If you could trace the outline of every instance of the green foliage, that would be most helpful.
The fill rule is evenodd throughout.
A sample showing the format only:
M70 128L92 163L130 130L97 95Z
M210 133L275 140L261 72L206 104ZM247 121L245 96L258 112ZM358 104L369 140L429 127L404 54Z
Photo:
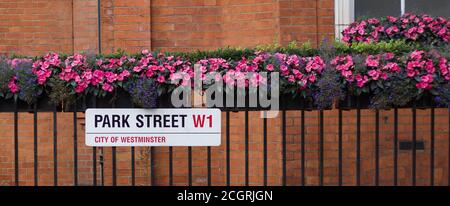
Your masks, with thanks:
M276 52L288 54L295 54L301 56L309 56L316 55L318 54L318 50L312 47L312 46L311 42L306 42L299 45L297 41L292 41L286 46L282 46L277 43L273 44L263 45L258 46L254 49L257 51L262 51L272 53L276 53Z
M340 42L334 42L334 48L336 51L336 53L343 54L377 54L385 52L390 52L398 54L405 53L409 52L413 50L418 50L427 49L417 44L408 43L404 40L392 40L388 42L384 41L376 43L363 43L361 42L349 44Z
M245 49L229 47L224 47L226 48L220 48L216 50L208 51L202 51L198 50L194 52L188 52L190 53L182 52L172 52L167 54L175 56L180 56L186 59L188 59L193 63L206 58L222 58L228 60L238 60L242 59L242 57L248 58L254 54L256 50L245 48Z
M381 89L372 97L371 102L371 107L376 109L383 108L390 108L394 106L402 106L406 105L415 99L417 95L417 89L413 83L407 79L395 77L392 77L392 79L389 83L384 85L383 89Z
M438 49L444 51L448 51L448 44L439 47L428 45L425 46L412 43L408 43L404 40L392 40L387 42L384 41L376 43L354 43L350 45L342 42L337 41L330 43L322 43L318 48L314 48L309 41L301 44L295 41L290 42L287 46L282 46L278 43L259 45L253 48L248 48L232 47L230 46L213 50L199 50L191 52L164 52L166 55L179 56L192 62L196 62L202 59L209 58L222 58L228 60L232 60L236 61L245 58L250 58L258 51L273 53L295 54L301 56L311 56L318 55L323 56L324 53L333 54L377 54L385 52L391 52L399 54L409 52L413 50L425 50ZM138 57L141 53L128 53L123 50L119 49L111 54L100 54L96 55L92 54L87 56L92 56L96 58L119 58L123 56ZM69 55L60 53L61 59L66 59ZM155 51L154 54L156 54L160 51ZM16 56L20 58L24 56Z
M0 97L3 97L8 91L8 84L11 80L14 74L12 70L7 62L7 59L3 57L0 57Z
M75 102L76 98L75 95L69 87L67 87L66 83L62 80L61 79L56 77L53 77L49 79L49 83L48 84L51 89L49 92L50 103L54 104L55 105L62 105L63 107L67 107Z

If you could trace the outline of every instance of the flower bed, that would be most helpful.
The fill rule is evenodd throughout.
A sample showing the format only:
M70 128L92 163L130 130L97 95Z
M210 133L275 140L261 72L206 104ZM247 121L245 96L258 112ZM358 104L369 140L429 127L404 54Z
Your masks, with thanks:
M343 35L342 40L347 43L362 42L373 42L386 41L394 39L405 39L410 42L415 42L426 45L432 44L436 45L448 43L450 40L450 22L446 19L442 17L434 18L428 15L422 15L406 14L398 18L390 16L381 19L371 18L366 20L358 21L353 23L343 31Z
M371 42L399 38L440 45L431 49L419 47L406 53L397 48L408 48L385 42L379 43L383 48L377 52L377 42L372 49L356 49L329 48L314 50L309 48L268 50L264 51L250 50L220 50L216 52L178 53L158 53L145 50L138 54L126 55L122 53L109 56L98 56L78 54L67 56L51 53L39 58L0 58L0 107L6 107L16 101L26 102L29 106L36 103L51 110L56 105L68 111L76 101L78 107L90 107L94 105L98 107L173 107L169 101L170 94L177 86L194 87L193 78L198 75L199 79L206 82L204 90L219 81L223 81L224 86L256 92L262 88L267 89L271 86L270 73L279 72L281 108L288 109L328 109L337 101L341 101L337 105L342 108L380 108L401 107L420 104L424 107L450 106L450 68L448 46L448 22L442 18L433 18L426 16L405 15L399 18L390 17L382 21L373 19L352 24L344 32L344 41L349 42ZM418 26L423 29L409 36L408 31ZM390 32L394 24L400 28L395 35ZM194 65L199 65L200 72L195 74Z

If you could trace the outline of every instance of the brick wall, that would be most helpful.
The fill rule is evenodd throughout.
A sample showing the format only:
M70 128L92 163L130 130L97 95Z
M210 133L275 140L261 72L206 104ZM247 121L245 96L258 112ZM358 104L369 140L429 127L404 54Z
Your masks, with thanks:
M324 39L331 39L334 35L334 1L326 0L309 1L307 0L279 0L279 12L280 16L279 20L280 34L280 41L284 44L294 41L298 41L302 42L309 41L316 46Z
M196 0L192 1L178 0L101 0L101 11L102 51L108 53L121 49L130 52L135 52L145 49L173 51L187 51L212 49L225 46L251 47L260 44L278 43L286 44L292 41L310 41L315 44L325 38L331 38L334 33L333 21L334 23L333 0L308 1L304 0ZM98 52L97 0L21 0L17 1L4 0L0 2L0 53L14 53L26 55L41 55L50 51L55 51L68 53L84 51L89 52Z
M334 34L334 5L332 0L188 0L101 0L102 49L104 53L110 53L120 48L128 52L135 52L145 48L154 50L177 51L207 50L229 45L233 46L250 47L260 44L277 43L286 44L291 41L310 42L315 46L324 38L332 38ZM0 0L0 53L32 55L41 55L50 51L71 53L77 51L98 52L97 0ZM73 113L58 113L58 180L60 185L73 185L74 168L73 155ZM53 116L49 113L39 113L38 135L39 185L53 185ZM244 112L230 113L230 133L231 185L243 185L245 181L245 165ZM287 152L287 185L297 185L301 183L300 146L300 112L289 111L286 116ZM33 115L22 112L19 116L19 146L20 185L33 185ZM14 185L13 113L0 113L0 184ZM263 185L263 139L262 120L258 118L259 113L249 111L250 119L249 155L250 185ZM268 185L278 185L282 184L282 137L281 118L268 119ZM387 185L392 184L393 116L392 111L380 111L380 165L381 183ZM435 180L437 184L447 183L448 166L448 110L436 110L436 155ZM362 184L374 184L374 111L362 110ZM337 111L325 111L325 184L337 184ZM306 184L318 184L318 123L317 112L306 112L306 149ZM355 184L355 111L344 112L345 118L344 125L343 180L345 184ZM425 151L417 151L418 165L418 184L428 184L430 141L429 110L419 110L417 118L417 139L425 141ZM78 113L78 176L80 185L92 185L92 148L84 146L83 114ZM221 147L212 147L212 185L226 185L226 173L225 114L223 114L223 138ZM168 185L168 148L154 148L153 164L155 185ZM119 185L131 185L131 148L117 148L117 179ZM150 185L150 169L149 148L136 148L136 185ZM187 185L187 148L173 148L174 185ZM207 181L206 148L193 148L193 185L205 185ZM402 185L410 184L411 151L399 151L399 180ZM399 140L411 139L410 110L401 110ZM106 186L112 184L111 148L105 148L104 178ZM100 163L96 168L99 185L101 177ZM96 154L98 163L101 150Z
M72 1L68 0L37 0L33 1L27 0L2 0L0 3L0 50L2 53L35 54L40 54L51 51L71 52L73 47L72 36L73 29L72 25Z

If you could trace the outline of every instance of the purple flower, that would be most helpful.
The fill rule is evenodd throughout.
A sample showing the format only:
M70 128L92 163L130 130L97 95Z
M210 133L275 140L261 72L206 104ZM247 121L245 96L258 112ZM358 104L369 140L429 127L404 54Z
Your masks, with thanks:
M157 101L158 97L157 86L156 82L152 79L144 78L146 77L141 77L141 78L134 80L131 81L128 85L127 89L130 94L132 98L134 103L138 106L145 108L153 108L157 107Z

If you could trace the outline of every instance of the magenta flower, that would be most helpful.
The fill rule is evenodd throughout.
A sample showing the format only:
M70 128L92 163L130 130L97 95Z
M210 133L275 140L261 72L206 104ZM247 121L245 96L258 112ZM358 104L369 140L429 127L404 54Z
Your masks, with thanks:
M18 78L14 77L13 77L8 84L8 89L9 87L10 92L14 94L14 93L18 93L19 92L19 88L16 83L16 79Z
M430 87L429 83L425 82L420 82L416 84L416 87L420 89L431 89L431 85Z
M259 87L257 86L262 85L266 83L266 79L262 77L259 73L255 73L251 76L253 77L250 79L251 86L255 87Z
M288 77L288 81L292 83L296 82L295 81L295 76L293 75L289 75Z
M380 72L377 70L370 70L368 73L369 76L373 78L372 79L376 81L377 80L378 80L380 76Z
M397 63L393 62L388 62L390 63L386 64L386 66L382 69L390 71L396 73L401 71L399 70L401 70L399 65Z
M103 90L108 92L112 92L114 89L115 88L111 85L107 83L104 83L102 87Z
M368 76L362 76L359 74L355 76L355 80L357 81L357 86L360 88L364 87L367 82L369 81Z
M161 84L165 82L165 77L164 76L160 76L157 78L157 82L159 82Z
M366 62L366 66L371 67L378 67L380 63L379 60L380 60L378 56L370 55L367 58L365 64Z
M272 64L268 64L266 67L267 70L270 71L274 71L274 66Z

